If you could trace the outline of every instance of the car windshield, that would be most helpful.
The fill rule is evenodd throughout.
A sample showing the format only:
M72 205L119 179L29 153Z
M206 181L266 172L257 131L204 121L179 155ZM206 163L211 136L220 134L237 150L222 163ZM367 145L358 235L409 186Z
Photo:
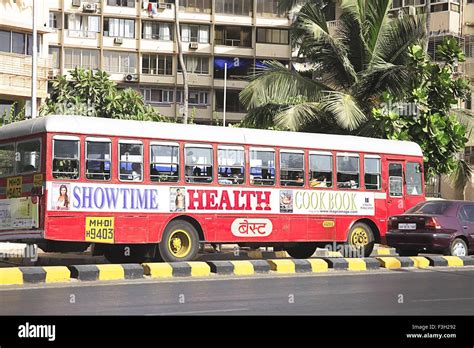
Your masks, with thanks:
M405 214L426 214L441 215L448 209L451 204L451 202L424 202L419 204L418 204L405 212Z

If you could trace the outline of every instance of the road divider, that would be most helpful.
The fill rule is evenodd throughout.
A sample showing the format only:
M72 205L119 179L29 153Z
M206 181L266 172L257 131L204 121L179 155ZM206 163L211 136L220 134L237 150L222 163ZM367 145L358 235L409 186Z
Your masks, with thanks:
M372 258L354 258L332 257L301 259L293 259L245 260L182 262L164 263L122 264L109 264L87 265L29 267L22 267L0 268L0 285L19 285L33 283L49 283L68 282L72 280L81 281L105 281L129 279L191 277L207 277L215 275L229 275L244 276L264 273L283 274L308 273L316 273L332 271L365 271L376 270L380 268L394 270L406 268L455 267L474 266L474 257L438 256L414 256L410 257L388 256Z

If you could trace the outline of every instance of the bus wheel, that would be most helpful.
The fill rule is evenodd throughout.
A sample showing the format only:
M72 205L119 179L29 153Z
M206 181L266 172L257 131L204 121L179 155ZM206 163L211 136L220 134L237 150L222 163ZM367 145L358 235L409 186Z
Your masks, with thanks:
M176 220L169 223L164 232L161 241L158 246L159 256L166 262L191 261L195 258L199 250L199 237L197 232L193 225L183 220Z
M298 243L294 246L290 247L288 247L285 249L289 255L293 258L298 259L303 259L311 257L315 252L318 246L314 243Z
M348 257L354 257L358 256L369 257L371 254L374 247L375 241L374 235L372 230L367 224L359 222L353 225L349 233L347 242L344 246L343 251L343 256Z

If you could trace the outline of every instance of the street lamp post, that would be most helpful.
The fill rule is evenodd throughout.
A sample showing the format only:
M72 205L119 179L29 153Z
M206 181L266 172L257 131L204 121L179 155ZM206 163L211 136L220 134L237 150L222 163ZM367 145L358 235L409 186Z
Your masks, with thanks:
M32 26L33 30L32 61L32 86L31 97L31 118L36 118L37 114L37 57L38 53L37 44L38 46L37 37L37 33L36 16L37 18L36 10L37 6L35 4L36 0L33 0L32 2L33 10L32 8L33 14L33 21Z
M225 63L224 68L224 91L223 110L223 126L226 127L226 108L227 90L227 63Z

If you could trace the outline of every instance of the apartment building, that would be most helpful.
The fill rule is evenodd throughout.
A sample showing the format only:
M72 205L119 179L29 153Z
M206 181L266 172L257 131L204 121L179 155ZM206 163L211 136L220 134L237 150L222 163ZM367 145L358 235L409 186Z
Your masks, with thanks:
M183 80L178 61L178 51L176 35L174 0L164 2L137 0L48 0L49 28L53 33L46 35L51 63L50 77L66 73L77 66L94 69L102 69L108 72L121 88L131 87L140 91L147 102L153 105L162 114L171 117L179 116L183 98ZM274 58L287 64L291 58L291 49L289 41L289 31L290 21L288 15L279 13L276 0L181 0L179 11L180 28L190 89L189 95L190 115L198 123L208 124L222 119L224 94L224 68L227 63L228 74L227 85L226 120L232 123L242 119L245 114L237 94L248 84L245 78L256 66L261 66L265 60Z
M0 118L4 115L8 117L12 107L15 113L25 108L27 115L30 111L31 101L32 69L32 29L33 25L32 0L0 0ZM39 60L38 58L37 104L39 105L47 96L48 68L48 47L44 37L48 32L48 21L49 11L46 5L49 0L35 0L38 5L37 18Z

